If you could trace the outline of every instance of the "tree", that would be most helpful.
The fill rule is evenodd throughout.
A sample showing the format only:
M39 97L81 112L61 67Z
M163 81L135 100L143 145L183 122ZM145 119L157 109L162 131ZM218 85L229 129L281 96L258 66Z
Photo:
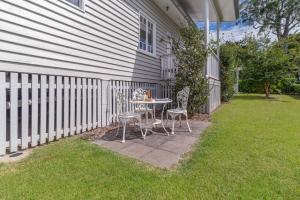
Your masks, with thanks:
M173 38L172 43L172 50L176 57L177 61L178 72L176 76L176 80L175 89L177 91L181 90L183 87L188 86L190 87L190 95L188 105L188 112L199 112L201 107L206 103L208 96L208 84L204 74L204 68L206 65L207 51L205 47L204 36L203 31L193 27L187 27L180 30L180 34L178 38Z
M245 20L253 24L255 28L259 28L259 32L264 32L270 30L277 36L278 40L285 38L294 30L300 25L300 0L245 0L242 5L241 17Z
M251 38L246 41L247 44L243 50L243 72L247 81L251 82L255 85L262 87L265 93L266 97L270 97L272 86L274 86L284 79L288 71L287 63L289 59L288 55L284 51L282 47L270 42L270 39L264 38L258 41L253 38Z

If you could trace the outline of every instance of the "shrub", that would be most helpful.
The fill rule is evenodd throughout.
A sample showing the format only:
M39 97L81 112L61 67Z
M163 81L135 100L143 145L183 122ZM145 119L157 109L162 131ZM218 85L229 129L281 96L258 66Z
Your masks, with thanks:
M296 82L296 78L284 78L279 84L277 87L281 92L281 93L288 94L292 94L296 91L293 90L295 90L295 86L294 86Z
M208 84L204 74L203 75L205 64L206 66L207 51L205 47L203 31L193 27L187 27L180 30L180 34L179 38L173 38L173 44L172 49L177 59L177 63L178 71L176 78L175 90L178 91L186 86L190 86L190 93L188 105L188 111L191 113L196 112L200 112L201 107L206 103L208 96Z
M300 95L300 84L295 84L293 85L294 93L294 94L299 95Z

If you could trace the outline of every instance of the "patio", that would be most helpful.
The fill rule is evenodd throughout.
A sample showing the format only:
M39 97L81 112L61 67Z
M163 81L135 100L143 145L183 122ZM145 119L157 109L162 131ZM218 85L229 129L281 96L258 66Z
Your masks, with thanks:
M102 147L129 157L134 158L147 163L156 167L169 169L176 165L183 157L183 155L190 151L194 145L198 142L200 137L206 128L209 127L210 123L201 121L191 120L190 125L193 133L189 133L184 122L181 128L178 123L175 129L175 135L169 135L163 134L162 128L158 127L156 129L157 133L149 133L144 141L141 136L140 131L134 131L134 128L126 128L126 143L121 143L121 129L120 134L116 137L116 129L109 131L102 136L97 139L93 141L93 143Z

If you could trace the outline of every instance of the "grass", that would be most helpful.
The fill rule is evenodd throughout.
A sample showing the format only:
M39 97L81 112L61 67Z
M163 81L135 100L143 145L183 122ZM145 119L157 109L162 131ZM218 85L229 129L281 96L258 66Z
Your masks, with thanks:
M215 200L220 199L290 199L295 200L300 199L300 100L289 96L276 96L272 99L266 99L258 95L242 95L237 97L230 103L222 106L220 110L213 115L213 126L209 128L191 157L175 170L169 171L156 169L129 158L123 157L106 150L101 149L85 141L75 138L64 140L36 149L32 155L27 159L18 163L6 165L0 165L0 199L211 199Z

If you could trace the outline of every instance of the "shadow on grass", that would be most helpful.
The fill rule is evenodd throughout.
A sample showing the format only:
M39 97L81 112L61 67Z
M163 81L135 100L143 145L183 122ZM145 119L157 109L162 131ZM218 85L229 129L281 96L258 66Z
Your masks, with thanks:
M288 102L283 100L282 100L279 98L275 96L265 97L267 96L256 94L258 95L252 94L248 94L250 95L244 94L240 94L242 95L235 96L234 99L239 100L258 100L273 101L284 102Z
M298 95L288 95L291 97L296 100L300 100L300 96Z
M272 97L272 96L268 98L262 95L252 95L248 94L250 95L244 94L240 94L242 95L235 96L234 99L245 100L279 100L275 97Z
M240 94L242 95L235 96L234 99L239 100L260 100L271 101L286 102L290 102L286 100L283 100L277 96L275 95L273 95L269 97L267 97L262 94L261 95L259 94ZM300 96L290 95L289 96L295 99L300 100Z

